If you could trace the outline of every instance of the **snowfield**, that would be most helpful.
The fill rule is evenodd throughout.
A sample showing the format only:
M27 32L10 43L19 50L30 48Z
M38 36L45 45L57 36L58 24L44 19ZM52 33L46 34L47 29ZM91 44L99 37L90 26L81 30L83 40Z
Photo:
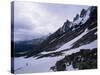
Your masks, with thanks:
M58 57L52 57L48 58L50 57L40 59L36 59L32 57L31 58L27 58L27 59L23 57L15 58L14 63L15 67L14 65L15 74L27 73L31 73L44 72L52 72L52 70L50 70L50 67L54 66L57 61L64 58L64 56L60 56Z
M34 57L26 58L22 57L14 58L14 66L15 74L24 73L30 73L45 72L52 72L52 70L50 70L50 67L54 66L56 62L60 60L61 59L62 59L67 55L72 55L70 54L75 53L80 51L80 49L90 49L97 48L97 40L94 41L89 44L78 47L79 48L72 49L68 51L64 51L63 54L64 52L63 56L53 57L47 57L39 59L33 58ZM74 69L71 65L67 67L66 66L66 70L76 70L78 69Z

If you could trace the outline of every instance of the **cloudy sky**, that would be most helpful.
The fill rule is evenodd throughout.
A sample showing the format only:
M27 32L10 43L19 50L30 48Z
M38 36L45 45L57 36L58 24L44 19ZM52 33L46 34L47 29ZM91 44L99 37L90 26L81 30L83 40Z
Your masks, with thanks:
M59 28L60 28L67 19L71 21L73 20L73 17L75 17L77 13L81 13L79 12L84 8L86 9L90 6L74 5L62 4L58 4L42 3L27 2L23 2L18 1L14 2L14 40L17 41L24 40L28 40L36 38L47 35L50 33L56 32L55 31Z

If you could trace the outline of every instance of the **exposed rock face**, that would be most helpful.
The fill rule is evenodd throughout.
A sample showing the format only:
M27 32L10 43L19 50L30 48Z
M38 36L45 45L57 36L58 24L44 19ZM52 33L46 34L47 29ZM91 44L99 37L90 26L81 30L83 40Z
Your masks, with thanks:
M79 16L79 14L77 14L75 18L74 16L73 22L74 21L78 20Z
M84 17L86 14L86 10L84 9L83 8L80 14L80 17Z
M87 49L81 49L80 52L74 53L70 55L64 56L66 57L56 62L55 66L52 67L55 68L51 70L60 71L66 71L67 70L66 67L70 66L71 64L73 68L76 68L80 70L85 69L96 69L97 67L97 59L96 61L97 57L97 48L95 48L91 50Z
M62 33L63 33L70 30L71 23L68 19L64 24L61 29Z

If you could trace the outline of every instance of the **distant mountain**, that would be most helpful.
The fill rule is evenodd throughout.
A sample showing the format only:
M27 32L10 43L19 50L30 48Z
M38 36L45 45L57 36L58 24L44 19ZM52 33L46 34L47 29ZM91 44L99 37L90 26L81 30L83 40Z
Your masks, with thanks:
M26 41L16 41L12 43L14 44L14 51L15 51L15 56L20 56L22 54L26 53L27 51L30 51L33 50L36 48L46 39L46 36L44 37L33 39L32 40L26 40ZM20 55L19 54L20 54Z

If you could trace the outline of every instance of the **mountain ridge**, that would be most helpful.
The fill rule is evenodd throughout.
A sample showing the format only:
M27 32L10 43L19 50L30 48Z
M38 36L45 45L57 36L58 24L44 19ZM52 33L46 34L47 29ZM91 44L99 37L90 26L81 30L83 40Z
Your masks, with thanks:
M73 22L71 22L68 20L66 20L66 21L61 28L59 28L56 32L52 34L48 37L47 38L47 39L43 41L39 47L39 50L40 52L45 51L51 51L55 50L59 48L65 43L69 42L70 41L76 37L78 36L85 31L86 27L87 29L91 29L93 25L95 27L96 27L96 23L95 22L92 26L92 20L93 22L97 20L95 16L94 18L94 14L96 17L96 13L95 10L96 12L96 7L89 7L87 10L83 9L82 10L80 14L81 15L76 15L76 16L73 20ZM31 53L32 55L32 52ZM34 53L33 54L34 56Z

